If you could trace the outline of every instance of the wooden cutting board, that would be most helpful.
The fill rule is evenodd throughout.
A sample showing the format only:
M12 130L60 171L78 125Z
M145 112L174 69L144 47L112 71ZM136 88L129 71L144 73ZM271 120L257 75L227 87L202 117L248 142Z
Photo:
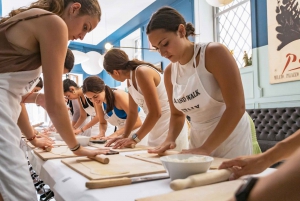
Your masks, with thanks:
M63 141L53 141L56 142L52 145L55 146L67 146L67 144ZM32 149L37 148L29 142L27 142L27 145Z
M153 163L162 165L162 161L161 163L160 158L162 156L160 156L156 154L144 153L140 153L142 154L131 154L125 155L128 157L137 159ZM218 169L218 168L222 162L228 160L228 159L214 157L214 161L212 163L210 167L210 169Z
M44 150L39 148L33 149L34 153L44 161L46 161L50 159L70 158L71 157L79 157L76 155L72 153L67 146L59 146L61 147L56 147L52 148L51 152L48 152Z
M162 173L166 172L163 166L130 158L120 155L106 155L110 160L109 164L103 164L96 161L90 160L86 160L86 158L73 158L63 159L62 162L63 163L75 171L91 180L102 179L106 179L124 177L130 177L146 175L151 174ZM87 162L80 162L85 161Z
M121 152L125 152L138 151L150 149L152 147L150 147L143 145L136 145L136 147L134 148L127 148L117 149L113 149L110 147L110 149L116 151ZM91 143L88 145L93 147L100 148L107 148L105 149L109 148L109 147L105 147L105 144L101 144Z
M156 201L160 200L169 201L200 201L198 200L205 201L228 201L229 199L233 197L235 192L243 182L242 180L235 180L233 181L229 181L205 186L192 188L178 191L175 191L167 194L149 197L147 198L136 199L136 201Z

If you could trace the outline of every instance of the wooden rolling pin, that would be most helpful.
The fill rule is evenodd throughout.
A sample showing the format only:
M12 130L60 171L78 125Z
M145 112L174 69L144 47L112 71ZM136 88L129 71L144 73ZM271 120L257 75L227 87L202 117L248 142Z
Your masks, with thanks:
M98 155L94 157L87 157L89 158L97 161L104 164L108 164L109 162L109 158L99 155Z
M86 187L90 189L94 189L112 187L126 185L143 182L157 180L170 178L169 177L168 175L164 175L160 176L155 175L155 176L137 177L130 178L126 177L120 178L104 179L100 180L95 180L86 182Z
M178 154L181 152L177 151L168 150L162 153L158 153L159 156L164 156Z
M181 190L187 188L202 186L216 183L228 180L232 172L230 170L226 169L221 169L223 170L217 170L210 172L193 175L190 176L185 179L179 179L173 180L170 184L171 189L176 190Z

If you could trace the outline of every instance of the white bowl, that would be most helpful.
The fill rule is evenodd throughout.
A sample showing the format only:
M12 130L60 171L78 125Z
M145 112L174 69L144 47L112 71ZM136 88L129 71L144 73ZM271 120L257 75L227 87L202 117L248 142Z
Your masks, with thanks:
M79 145L86 146L89 144L90 137L84 136L76 136L76 138L78 142L79 143L81 144Z
M206 172L209 168L211 164L214 159L213 158L209 156L190 154L178 154L174 155L170 155L161 157L160 160L162 161L163 165L168 172L170 176L171 180L180 179L184 179L191 175L202 173Z
M63 140L60 135L59 133L51 133L52 136L55 137L55 140L62 141L63 141Z

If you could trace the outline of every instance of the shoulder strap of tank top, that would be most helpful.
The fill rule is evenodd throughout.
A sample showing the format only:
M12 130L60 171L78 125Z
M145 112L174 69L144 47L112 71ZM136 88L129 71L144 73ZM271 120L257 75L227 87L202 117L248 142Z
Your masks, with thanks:
M200 63L198 63L202 65L200 66L205 66L205 54L206 48L209 43L202 43L201 45L200 43L201 48L200 53Z
M200 47L203 45L196 43L194 45L194 50L193 61L193 65L195 68L196 69L197 68L196 61L196 56L198 55L199 49L200 51L200 55L201 55L201 51L203 51L201 50L204 49ZM200 48L202 49L200 50L200 49Z
M160 77L162 75L158 70L151 66L144 64L146 65L140 65L136 67L135 72L136 72L137 69L142 66L145 66L155 70L159 75ZM137 84L136 75L136 73L135 75L135 80Z
M11 21L6 23L6 25L10 25L15 24L21 21L24 21L36 18L43 16L50 15L54 15L54 13L45 13L41 14L30 16L23 18Z

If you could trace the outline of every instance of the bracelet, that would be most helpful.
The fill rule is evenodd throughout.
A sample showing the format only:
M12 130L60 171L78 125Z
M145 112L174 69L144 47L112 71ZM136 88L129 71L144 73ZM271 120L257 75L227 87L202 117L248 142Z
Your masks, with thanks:
M37 101L37 97L41 94L39 92L36 96L35 101L35 104L38 104L36 102Z
M79 142L75 147L69 149L73 152L76 151L81 147L79 146L81 146Z
M29 141L31 141L35 139L36 137L36 133L33 137L28 139L27 137L28 142Z
M82 134L84 131L82 126L81 129Z

